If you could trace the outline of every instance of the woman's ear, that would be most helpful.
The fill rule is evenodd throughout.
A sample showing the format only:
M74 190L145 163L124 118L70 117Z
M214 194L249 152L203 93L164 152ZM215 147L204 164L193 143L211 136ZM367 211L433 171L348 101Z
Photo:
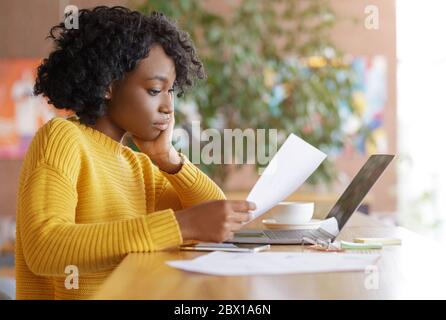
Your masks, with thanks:
M111 90L107 90L105 94L105 98L106 100L110 100L111 98Z
M111 100L112 98L113 84L110 84L105 93L105 99L107 100Z

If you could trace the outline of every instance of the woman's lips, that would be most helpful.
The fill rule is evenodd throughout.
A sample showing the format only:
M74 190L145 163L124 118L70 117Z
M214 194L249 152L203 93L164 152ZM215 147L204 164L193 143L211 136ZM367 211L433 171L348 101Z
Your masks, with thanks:
M153 126L158 129L158 130L163 131L167 129L169 125L170 124L166 123L162 122L164 123L154 123Z

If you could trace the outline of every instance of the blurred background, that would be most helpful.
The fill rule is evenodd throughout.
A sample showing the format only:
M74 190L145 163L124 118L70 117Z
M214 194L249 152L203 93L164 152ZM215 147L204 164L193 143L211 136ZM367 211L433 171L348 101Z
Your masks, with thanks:
M44 99L31 95L36 65L51 52L51 43L45 39L51 26L63 20L65 6L74 5L80 9L103 5L123 5L147 13L153 10L159 10L176 19L179 25L191 34L207 71L208 79L176 101L177 126L189 132L192 121L200 121L202 128L278 129L280 144L291 131L329 154L329 158L290 199L316 201L316 216L323 217L371 153L396 153L396 158L365 200L360 210L387 223L400 225L444 242L445 199L446 152L443 148L443 121L445 114L442 80L446 70L446 46L440 37L446 23L442 17L446 3L440 0L397 0L263 0L187 0L165 1L160 0L132 1L17 0L0 2L0 28L3 32L0 48L0 275L13 276L13 251L17 182L22 159L37 128L56 115L67 116L48 105ZM259 166L250 164L199 166L219 184L230 198L245 198L259 176Z

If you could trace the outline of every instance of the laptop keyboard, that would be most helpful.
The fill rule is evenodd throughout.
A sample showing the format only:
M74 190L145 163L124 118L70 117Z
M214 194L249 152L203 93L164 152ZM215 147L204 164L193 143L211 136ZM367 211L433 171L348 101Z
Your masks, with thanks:
M263 230L264 234L269 238L274 240L279 239L301 239L304 235L305 234L301 231L297 230Z
M332 235L326 232L322 229L317 229L315 230L263 230L264 234L270 239L275 240L284 240L288 239L292 240L301 239L304 237L307 237L315 239L332 239L333 237Z

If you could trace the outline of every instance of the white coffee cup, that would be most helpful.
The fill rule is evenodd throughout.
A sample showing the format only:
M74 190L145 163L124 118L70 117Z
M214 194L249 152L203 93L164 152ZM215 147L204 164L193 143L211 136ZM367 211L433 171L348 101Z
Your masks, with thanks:
M313 216L314 210L314 202L281 202L277 205L275 213L273 216L277 223L294 224L304 224L310 222Z

